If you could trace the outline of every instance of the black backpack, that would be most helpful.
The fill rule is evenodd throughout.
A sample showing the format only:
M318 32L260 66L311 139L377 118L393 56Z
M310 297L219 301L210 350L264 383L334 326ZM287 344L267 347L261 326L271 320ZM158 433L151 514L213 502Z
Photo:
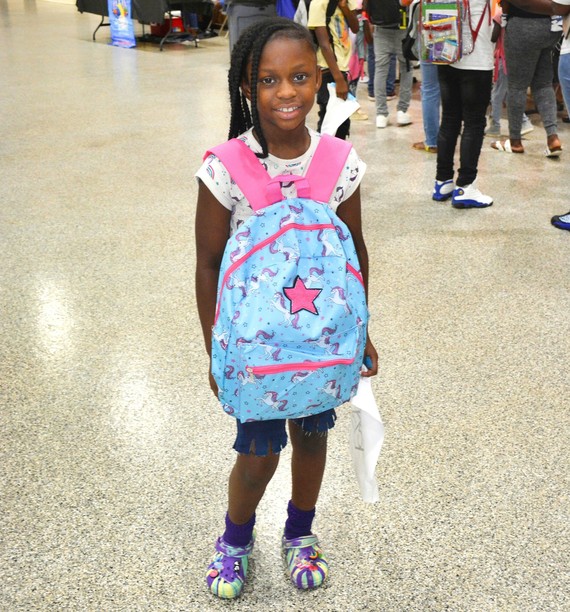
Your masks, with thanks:
M371 23L377 26L395 28L400 27L402 21L401 10L401 6L399 0L368 0L368 13Z
M337 9L339 0L329 0L326 11L326 27L331 47L334 54L334 47L332 35L330 31L329 26L332 16ZM314 29L310 29L312 34L314 43L317 48L319 47L317 37ZM305 2L307 9L307 14L308 16L310 5L310 0L299 0Z
M402 50L404 58L409 62L419 60L418 56L419 54L417 42L418 30L418 24L417 9L419 5L419 2L409 6L409 18L408 25L405 36L402 40Z

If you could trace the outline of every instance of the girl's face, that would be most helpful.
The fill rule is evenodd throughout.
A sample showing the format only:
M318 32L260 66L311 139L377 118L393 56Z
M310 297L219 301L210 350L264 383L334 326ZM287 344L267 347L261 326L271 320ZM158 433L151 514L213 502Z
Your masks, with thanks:
M302 127L304 130L305 118L315 103L315 97L321 82L321 73L317 66L315 52L307 41L278 37L266 43L263 49L259 65L257 87L257 108L262 130L268 141L283 136L282 132L290 132ZM247 97L251 100L251 86L244 82L242 88Z

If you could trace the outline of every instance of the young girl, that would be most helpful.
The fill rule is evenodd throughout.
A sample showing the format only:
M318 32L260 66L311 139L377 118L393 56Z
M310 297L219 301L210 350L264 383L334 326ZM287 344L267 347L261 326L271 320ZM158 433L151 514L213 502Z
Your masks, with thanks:
M275 17L253 25L244 32L232 52L229 82L231 105L230 139L238 136L254 151L272 178L285 173L304 175L321 136L305 126L305 120L313 105L321 79L311 35L307 29L290 20ZM278 465L280 452L287 442L285 419L242 423L236 418L237 435L234 447L238 454L229 479L228 506L224 532L215 545L216 552L207 572L207 585L213 593L222 598L236 598L242 591L254 542L255 511ZM327 562L312 531L312 524L326 461L327 431L334 426L336 411L330 410L317 415L289 421L288 425L292 448L292 494L283 539L283 548L293 584L302 589L320 586L328 573ZM212 327L215 315L217 285L221 259L228 237L254 212L218 158L211 154L197 173L199 184L196 220L197 267L196 272L197 303L207 350L211 360ZM352 149L329 203L351 230L364 281L367 287L368 259L361 226L360 182L365 169L365 165ZM377 374L377 352L368 338L365 349L368 369L364 376ZM283 195L291 197L295 195L295 186L284 186ZM210 373L210 386L217 396L217 386Z

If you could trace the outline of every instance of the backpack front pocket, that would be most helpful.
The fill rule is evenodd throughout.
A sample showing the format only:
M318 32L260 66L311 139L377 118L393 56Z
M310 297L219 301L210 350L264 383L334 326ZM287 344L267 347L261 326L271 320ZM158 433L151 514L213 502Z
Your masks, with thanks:
M351 398L357 386L363 356L364 332L359 326L340 334L328 333L315 340L308 340L301 344L272 346L269 338L263 343L257 342L245 343L241 345L231 361L234 367L235 383L233 392L229 397L224 393L223 402L229 411L243 421L294 418L316 414L338 406Z

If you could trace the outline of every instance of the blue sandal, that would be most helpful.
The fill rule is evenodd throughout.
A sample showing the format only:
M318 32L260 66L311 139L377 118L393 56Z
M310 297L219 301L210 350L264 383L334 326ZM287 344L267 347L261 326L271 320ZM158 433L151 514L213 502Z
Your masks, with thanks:
M235 599L241 594L245 581L249 564L249 557L252 553L254 542L254 537L246 547L239 547L228 545L221 536L217 541L215 546L216 552L211 563L208 568L206 579L207 585L212 593L222 599Z

